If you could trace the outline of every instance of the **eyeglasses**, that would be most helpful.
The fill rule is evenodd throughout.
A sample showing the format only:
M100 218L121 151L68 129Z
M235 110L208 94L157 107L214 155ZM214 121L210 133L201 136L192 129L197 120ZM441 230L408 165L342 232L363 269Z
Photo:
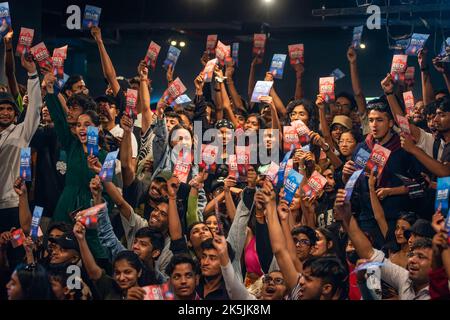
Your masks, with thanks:
M285 283L283 278L272 278L271 276L267 275L266 274L263 278L263 283L268 284L271 282L272 282L276 285L284 285L284 283Z
M351 107L351 105L347 104L343 104L337 103L336 102L335 107L339 109L343 109L345 108L350 109Z
M296 245L310 246L311 244L311 242L309 240L305 239L294 239L295 246Z

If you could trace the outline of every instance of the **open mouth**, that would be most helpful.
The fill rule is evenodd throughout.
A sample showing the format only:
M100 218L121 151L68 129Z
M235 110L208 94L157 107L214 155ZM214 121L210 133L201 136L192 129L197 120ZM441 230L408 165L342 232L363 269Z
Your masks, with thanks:
M272 287L273 286L268 286L265 291L265 293L269 295L273 295L276 291L276 288Z

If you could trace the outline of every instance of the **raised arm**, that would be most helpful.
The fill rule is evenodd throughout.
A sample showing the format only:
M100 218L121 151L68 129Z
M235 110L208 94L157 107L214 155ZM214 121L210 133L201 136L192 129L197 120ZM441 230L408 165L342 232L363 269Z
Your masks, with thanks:
M130 220L133 210L132 208L124 198L116 186L111 182L104 182L103 185L104 183L105 190L119 210L121 215L127 220Z
M236 129L238 125L238 123L237 119L233 111L226 87L223 81L222 83L221 83L219 83L220 87L221 100L223 104L222 105L228 116L228 119L232 122ZM223 118L223 110L221 113ZM217 109L216 111L216 116L217 114ZM219 118L216 119L219 120Z
M388 230L388 225L385 217L384 210L379 199L375 188L376 182L376 178L374 174L374 171L372 169L369 179L368 183L369 187L370 199L371 204L375 219L384 238L386 239L387 234Z
M107 80L113 92L116 97L120 90L120 86L116 78L117 77L115 69L111 60L108 54L104 45L100 28L95 26L91 28L91 33L97 44L99 50L102 67L104 76Z
M19 95L19 87L16 79L15 72L15 65L13 47L12 40L14 32L11 30L4 36L4 47L5 49L4 53L5 73L8 83L9 88L11 93L16 100ZM23 110L23 106L19 106L21 113Z
M299 273L297 272L288 250L283 231L278 218L275 197L275 193L271 184L272 183L266 181L262 193L263 193L266 205L266 210L267 224L273 253L275 254L276 260L285 279L286 285L290 291L297 285Z
M297 64L292 66L295 71L296 75L295 97L296 100L302 99L304 95L303 94L303 83L304 65L302 64Z
M124 131L122 141L120 147L120 159L122 168L122 172L124 188L132 184L135 178L136 168L136 160L132 158L132 135L133 121L128 115L124 114L121 118L120 123L121 127Z
M349 203L345 203L345 193L346 193L344 189L339 189L337 193L336 199L333 211L335 216L336 221L342 221L342 225L344 229L347 233L358 254L361 259L370 259L374 252L373 248L369 240L362 231L359 227L357 221L352 215L351 211L351 207Z
M26 59L22 55L21 60L22 65L27 72L29 78L27 84L27 89L29 102L23 123L21 136L28 144L31 140L35 133L39 125L40 119L40 115L42 104L42 100L40 83L35 63L31 60Z
M325 109L325 102L321 95L317 95L316 101L315 103L318 108L319 112L319 115L320 129L325 140L328 145L334 147L334 143L332 138L330 129L326 118Z
M445 177L450 176L450 163L443 163L431 157L424 151L420 148L416 146L412 140L406 135L402 134L401 137L401 144L403 149L417 158L417 160L423 164L430 172L438 177Z
M386 78L382 79L381 86L387 98L391 111L395 118L395 122L398 124L397 118L395 116L397 115L402 116L406 116L402 109L398 101L396 96L393 94L394 90L394 83L391 75L387 74ZM411 123L410 122L410 126L411 134L417 142L420 138L420 131L418 127Z
M271 89L269 94L273 99L274 105L276 108L277 113L278 113L283 117L285 116L287 112L283 102L282 101L278 95L274 87L275 85L274 79L273 74L272 74L269 72L267 72L264 80L267 81L273 81L274 83L274 84Z
M81 256L83 263L83 265L88 275L91 280L95 281L101 278L103 271L97 264L90 250L85 236L86 232L85 227L79 222L77 222L74 227L73 231L76 238L79 244Z
M19 176L14 183L14 190L19 197L19 216L20 226L26 235L30 234L32 218L32 215L29 207L28 200L27 188L24 181Z
M289 216L292 215L288 202L285 200L281 200L278 206L277 210L286 243L286 247L297 272L302 272L303 268L302 264L298 258L296 252L296 246L294 242L293 238L291 234L291 229L289 223Z
M138 72L140 81L139 94L140 99L140 103L142 107L142 127L141 131L143 134L147 132L148 129L151 125L153 121L153 113L150 108L150 101L151 101L149 89L148 66L147 68L146 64L144 60L140 62L138 68Z
M262 59L260 57L256 56L253 60L250 67L249 77L248 84L248 98L250 102L251 98L256 82L255 76L256 66L262 63Z
M224 115L223 110L224 112L224 103L225 103L223 99L223 90L225 87L223 82L219 82L218 80L219 78L223 78L223 71L216 65L214 70L215 78L213 81L213 100L215 104L216 120L218 121L222 119L223 119ZM228 104L230 104L228 96L228 94L226 94L228 102Z
M418 53L418 61L420 68L421 72L422 94L422 98L425 106L426 105L427 105L435 100L434 91L431 81L431 76L430 74L428 65L426 59L427 61L427 55L428 51L425 47L424 49L421 49Z
M359 76L358 68L357 63L357 54L354 48L350 46L347 52L347 58L349 62L352 87L355 99L357 103L358 111L360 116L364 115L366 111L366 103Z
M230 176L228 176L224 181L224 191L225 203L228 216L229 217L231 221L233 221L236 213L236 209L230 188L236 186L236 181L234 177Z
M167 186L169 202L168 207L168 227L171 240L177 240L182 238L183 236L182 228L180 220L178 213L177 204L177 194L180 184L180 182L178 178L174 176L167 181Z
M245 111L241 97L238 93L233 80L233 76L235 71L235 65L234 60L233 62L227 65L225 70L226 82L228 89L230 93L234 108L239 109Z
M432 61L435 68L443 77L448 91L450 91L450 71L447 64L440 61L436 58L435 57Z

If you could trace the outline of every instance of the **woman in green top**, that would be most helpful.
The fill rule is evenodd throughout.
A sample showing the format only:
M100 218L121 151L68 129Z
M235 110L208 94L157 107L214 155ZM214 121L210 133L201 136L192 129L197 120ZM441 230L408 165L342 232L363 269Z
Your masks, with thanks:
M72 134L71 130L66 119L66 115L60 102L57 96L49 91L46 97L46 104L53 120L58 139L61 144L62 149L66 151L67 157L67 171L65 181L65 186L57 204L53 217L53 221L61 221L73 223L72 219L69 214L75 210L84 209L91 207L91 195L89 187L90 180L96 175L88 168L87 157L87 127L92 126L99 127L100 124L98 115L93 111L89 110L82 113L78 118L76 126L76 135ZM87 234L87 238L91 251L96 259L107 259L107 254L100 244L96 230L88 230ZM101 164L105 160L107 153L105 150L99 148L98 157ZM73 105L74 108L80 106Z

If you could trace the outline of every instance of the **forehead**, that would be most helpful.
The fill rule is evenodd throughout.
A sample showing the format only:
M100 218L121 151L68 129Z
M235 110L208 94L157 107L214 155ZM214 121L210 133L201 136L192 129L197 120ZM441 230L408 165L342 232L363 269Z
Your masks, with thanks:
M421 254L428 257L431 257L432 253L432 249L430 248L417 248L413 250L412 250L414 254Z
M77 82L72 85L74 86L85 86L85 83L83 79L82 79Z
M293 236L294 237L301 240L309 240L308 236L303 233L299 233Z
M85 114L83 114L78 117L78 122L86 122L86 121L90 122L92 121L89 115Z
M168 208L168 204L163 202L163 203L158 204L157 208L162 211L166 211Z
M215 249L204 249L202 253L205 256L217 256L217 250Z
M277 271L272 271L274 272L270 272L269 275L274 278L284 278L282 273Z
M119 260L114 263L114 268L117 272L119 270L121 271L132 268L132 267L127 260L123 259Z
M331 169L328 169L324 171L323 174L324 176L333 175L333 173Z
M5 109L11 109L12 111L13 107L11 104L7 103L2 103L1 105L0 103L0 108Z
M179 122L179 119L175 117L168 116L166 117L167 121L174 122L174 121Z
M201 230L204 228L209 228L205 225L207 224L201 223L199 224L198 224L193 227L191 232L193 232Z
M369 114L368 115L369 118L379 118L388 119L387 113L385 112L381 112L377 110L370 110Z
M342 96L338 98L337 97L336 104L338 103L342 105L342 104L346 104L350 105L351 103L351 101L346 97Z
M298 105L294 107L293 111L298 112L306 112L306 110L304 106L302 105Z
M175 266L173 274L174 273L186 273L193 272L193 269L191 264L189 263L180 263Z
M217 222L217 219L215 215L213 215L209 216L206 220L207 221Z
M355 140L351 132L347 131L348 132L343 132L341 136L341 139L345 138L353 140Z

